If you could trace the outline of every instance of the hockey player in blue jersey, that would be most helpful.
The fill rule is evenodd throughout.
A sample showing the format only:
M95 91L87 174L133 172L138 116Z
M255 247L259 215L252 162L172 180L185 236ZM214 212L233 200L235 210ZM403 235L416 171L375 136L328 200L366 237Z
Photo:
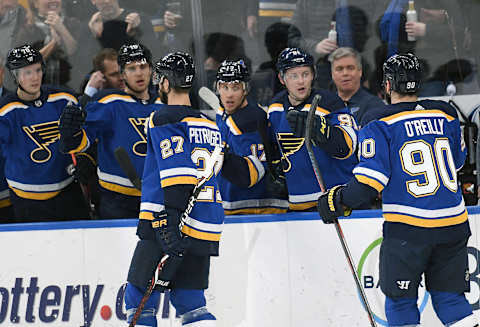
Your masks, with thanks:
M315 155L324 174L324 178L328 188L348 181L352 175L351 171L357 162L354 153L356 148L357 138L356 124L349 110L337 95L326 90L311 89L315 74L313 56L298 48L286 48L280 54L277 61L278 78L287 89L276 95L268 109L268 119L270 123L271 133L278 144L280 161L285 177L290 204L289 209L295 211L310 210L315 208L317 199L321 192L319 186L312 182L315 177L304 142L306 117L313 98L316 94L320 94L322 98L316 110L313 132L314 148ZM277 179L282 177L276 174Z
M383 239L380 251L380 286L386 296L385 311L389 326L420 326L420 314L417 307L418 289L423 273L425 277L426 288L430 293L434 310L444 326L469 327L479 326L465 297L465 292L469 291L469 278L467 248L467 240L471 234L463 198L457 182L456 171L460 169L465 161L466 151L455 109L444 101L423 100L419 101L417 97L421 75L418 59L412 54L398 54L389 58L383 66L384 77L383 81L384 91L392 104L380 110L368 112L372 116L371 122L360 130L359 137L360 147L359 151L360 161L353 171L354 177L347 184L332 188L318 199L318 209L324 223L332 223L340 216L348 216L354 206L376 196L377 192L383 191Z
M159 96L149 90L152 69L151 54L147 48L140 44L133 43L122 46L118 56L118 62L126 87L124 92L116 89L105 90L97 93L92 102L89 102L84 111L74 106L67 106L60 120L61 144L63 151L73 153L82 152L88 149L89 145L98 140L98 173L100 188L100 195L99 216L104 219L125 218L137 217L139 212L140 198L141 192L135 188L115 160L114 152L117 147L121 146L126 149L130 156L138 174L142 174L146 153L146 136L144 130L144 123L152 111L160 108L161 102Z
M217 162L215 170L200 193L197 201L180 230L180 215L184 212L200 173L215 147L222 146L224 142L217 126L197 110L191 108L189 93L195 73L193 61L190 55L180 52L167 55L156 63L154 77L163 100L168 104L151 115L149 120L147 138L147 153L143 178L141 211L137 231L139 238L130 266L125 296L128 323L132 320L160 259L165 254L169 255L158 277L158 284L171 289L170 300L176 311L181 317L183 326L196 327L216 327L216 319L207 309L204 291L208 286L210 256L218 256L219 242L223 226L224 216L217 179L219 170L233 182L250 184L255 178L246 159L229 153L224 154L223 162ZM157 326L156 316L161 290L153 291L143 310L137 324L143 326Z
M88 218L88 212L83 200L79 186L67 172L67 166L72 162L70 156L62 154L58 151L58 142L59 136L58 121L63 108L68 102L76 103L77 99L68 90L42 85L43 70L44 66L41 54L30 46L26 45L11 49L7 56L6 66L17 84L17 92L1 98L0 105L0 141L5 162L5 176L11 192L11 198L16 218L15 222L66 220Z
M229 150L238 155L248 157L252 170L258 170L261 174L249 185L238 186L219 175L219 183L225 214L248 214L281 213L286 212L288 205L288 201L274 196L267 192L264 175L266 161L262 140L258 131L260 125L266 126L266 112L255 103L250 103L247 99L249 87L250 74L244 62L240 61L226 61L222 62L217 72L216 81L216 89L220 97L221 107L217 108L216 121L222 135L223 140L228 144Z

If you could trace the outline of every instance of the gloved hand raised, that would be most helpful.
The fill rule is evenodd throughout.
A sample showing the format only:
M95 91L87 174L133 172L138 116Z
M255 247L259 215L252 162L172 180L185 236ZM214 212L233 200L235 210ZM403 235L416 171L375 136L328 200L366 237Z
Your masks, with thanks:
M329 224L334 223L338 217L343 216L349 216L351 213L351 208L347 208L342 204L341 199L341 190L346 186L342 185L337 185L324 193L318 198L318 202L317 209L324 223Z
M76 137L81 130L86 118L86 111L80 107L73 105L70 102L63 110L59 120L59 129L61 137Z
M300 111L294 109L287 111L286 118L293 133L297 137L304 138L306 133L306 123L308 112L306 111ZM312 134L312 140L314 145L317 146L328 141L330 134L330 126L328 122L324 116L315 115L313 119Z

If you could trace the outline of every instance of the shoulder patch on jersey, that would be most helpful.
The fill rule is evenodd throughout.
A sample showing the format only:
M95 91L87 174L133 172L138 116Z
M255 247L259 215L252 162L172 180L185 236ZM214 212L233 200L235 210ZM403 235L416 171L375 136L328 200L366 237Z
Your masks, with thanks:
M97 101L100 103L106 104L111 102L118 101L130 102L132 103L136 102L132 97L128 95L115 94L111 94L104 97Z
M3 116L12 111L16 109L26 109L30 108L26 105L20 102L12 102L5 105L1 108L0 109L0 116Z
M57 101L62 100L72 101L74 104L78 104L78 100L72 95L68 93L64 92L60 92L56 93L52 93L48 95L48 102L53 102Z
M390 125L403 120L418 118L423 117L437 117L444 118L450 121L454 120L455 118L451 116L440 110L432 109L427 110L423 110L407 111L402 112L380 119L382 121Z
M272 103L268 108L267 115L269 115L274 112L283 112L284 110L283 104L281 103Z
M315 114L321 116L330 114L330 111L324 108L317 106ZM311 104L307 104L300 110L303 111L309 111L311 106Z

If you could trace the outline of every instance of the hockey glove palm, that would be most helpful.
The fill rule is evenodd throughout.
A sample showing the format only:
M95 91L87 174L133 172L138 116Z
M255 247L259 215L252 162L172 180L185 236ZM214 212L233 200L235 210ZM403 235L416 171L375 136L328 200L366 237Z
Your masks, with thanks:
M286 116L287 120L292 131L295 136L298 137L304 138L306 134L307 120L308 112L304 111L293 110L289 110ZM327 142L329 138L330 134L330 126L324 116L315 115L313 120L312 133L312 140L314 145L317 146Z
M334 223L338 217L343 216L349 216L351 213L351 208L347 208L342 204L341 199L341 190L346 186L339 185L332 188L326 192L321 195L318 200L318 204L317 208L320 215L324 223L329 224Z
M60 133L62 137L70 137L74 136L80 132L83 124L84 124L86 117L86 111L79 107L74 105L68 104L63 110L59 122L59 127Z

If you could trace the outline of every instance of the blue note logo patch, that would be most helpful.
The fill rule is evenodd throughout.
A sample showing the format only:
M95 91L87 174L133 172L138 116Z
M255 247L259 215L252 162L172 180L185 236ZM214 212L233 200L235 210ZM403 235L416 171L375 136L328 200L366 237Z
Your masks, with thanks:
M289 132L290 133L277 133L277 138L279 142L281 148L282 156L282 160L283 164L282 165L284 172L287 172L291 170L291 163L288 157L296 152L301 148L304 143L304 138L295 137L293 133Z
M59 140L60 136L59 131L59 121L52 121L49 122L27 126L22 127L24 131L28 136L37 146L30 154L31 160L37 163L43 163L49 160L52 155L49 145Z
M145 157L147 153L147 143L146 138L145 127L144 129L145 121L149 118L129 118L129 121L141 139L133 144L132 149L133 153L134 153L139 156Z

